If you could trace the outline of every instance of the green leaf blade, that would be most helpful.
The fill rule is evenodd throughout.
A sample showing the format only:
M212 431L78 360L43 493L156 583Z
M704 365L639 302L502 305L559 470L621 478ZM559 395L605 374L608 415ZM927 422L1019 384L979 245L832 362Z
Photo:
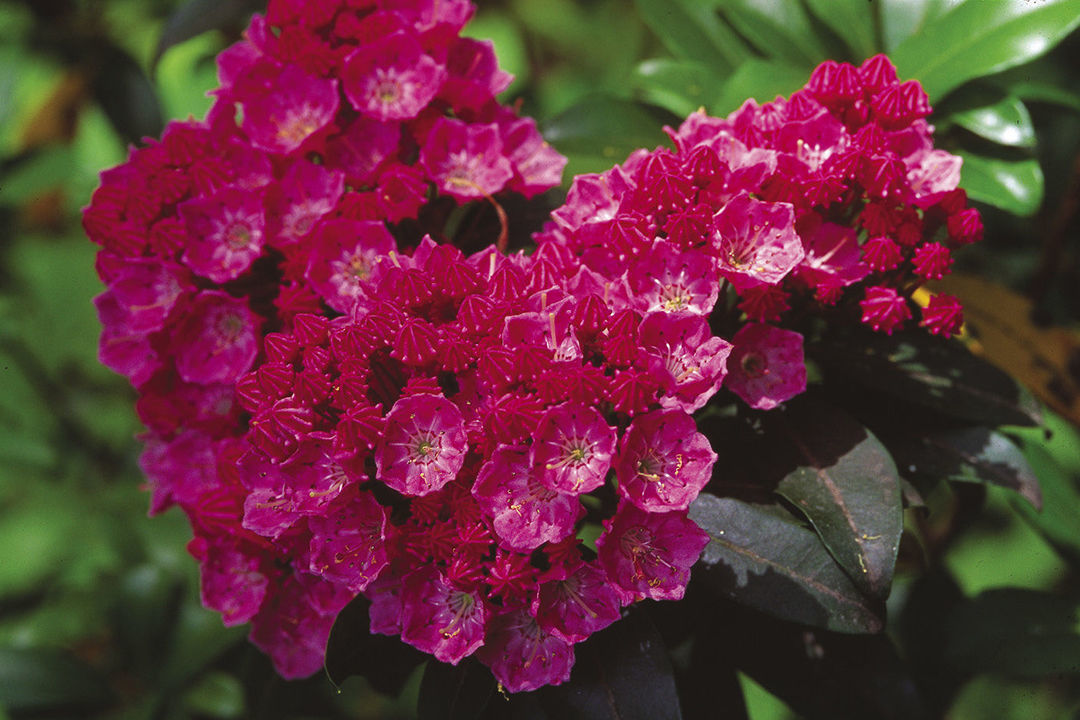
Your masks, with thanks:
M703 494L691 505L690 516L711 538L694 572L723 596L783 619L845 633L875 633L883 628L882 604L865 596L837 564L814 532L759 506L736 499Z
M1005 146L1023 148L1033 148L1036 142L1035 131L1030 114L1022 101L1015 96L1006 96L996 102L978 107L969 108L949 115L948 119L973 133L991 141Z
M703 3L696 0L634 0L634 4L645 23L657 36L671 54L677 58L700 62L719 74L728 72L753 55L738 36L720 20L710 3Z
M803 464L780 481L777 491L807 517L824 544L863 593L884 599L889 593L903 522L899 475L890 455L883 445L859 423L845 413L818 402L808 402L792 403L781 425L797 448Z
M874 6L864 0L807 0L806 4L817 19L826 25L850 46L857 62L875 54L878 47L874 25Z
M959 150L958 154L963 160L960 186L964 188L971 199L993 205L1014 214L1026 217L1035 214L1041 206L1044 194L1045 184L1043 172L1036 159L1008 160L988 157Z
M1052 48L1080 24L1080 5L1073 0L1047 0L1037 3L1012 0L1006 2L966 2L953 8L896 47L891 56L902 78L915 78L922 83L932 103L969 80L998 72L1034 59Z

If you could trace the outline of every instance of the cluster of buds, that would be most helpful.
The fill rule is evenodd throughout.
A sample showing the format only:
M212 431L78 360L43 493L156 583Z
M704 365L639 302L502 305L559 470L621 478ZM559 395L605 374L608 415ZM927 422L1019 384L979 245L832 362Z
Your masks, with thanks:
M97 269L109 288L96 300L102 322L101 358L135 385L146 434L142 465L153 487L152 513L178 504L193 524L191 551L201 564L202 600L230 625L252 622L251 638L287 678L309 675L321 666L331 625L343 606L361 593L370 600L371 631L395 636L447 663L475 654L511 693L563 682L570 676L575 645L619 618L623 608L642 599L679 600L708 537L686 511L711 478L716 456L692 417L725 387L752 408L770 410L806 389L803 336L785 323L795 310L853 316L886 333L912 318L911 292L923 281L947 273L951 248L978 239L982 227L957 186L960 160L933 148L925 95L879 55L859 67L825 62L790 100L747 104L724 120L696 113L671 135L675 148L635 152L621 167L577 178L530 254L506 254L499 242L471 255L424 232L420 218L436 203L492 202L501 192L531 196L558 183L564 162L538 135L536 125L495 101L510 79L498 68L490 45L458 35L473 9L466 0L276 0L219 59L221 86L206 121L178 123L106 174L85 215L86 232L102 246ZM938 295L921 312L921 325L946 336L960 327L956 300Z

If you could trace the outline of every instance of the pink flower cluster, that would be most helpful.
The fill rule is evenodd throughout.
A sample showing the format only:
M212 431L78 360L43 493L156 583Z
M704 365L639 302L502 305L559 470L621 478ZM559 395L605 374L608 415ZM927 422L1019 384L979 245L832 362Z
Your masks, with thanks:
M564 248L604 279L610 295L623 297L637 309L668 307L711 316L716 327L736 329L728 387L753 407L767 409L803 391L802 336L777 325L805 315L854 316L877 331L891 333L912 318L911 293L925 281L942 277L950 270L952 249L981 239L982 227L976 211L966 207L966 194L958 187L961 159L934 148L926 96L917 81L900 82L888 58L878 55L857 66L829 61L816 68L804 89L760 106L751 99L725 119L694 112L677 130L668 129L675 149L639 150L610 172L576 177L566 204L538 240ZM920 310L922 327L947 337L960 329L963 313L956 299L941 293Z

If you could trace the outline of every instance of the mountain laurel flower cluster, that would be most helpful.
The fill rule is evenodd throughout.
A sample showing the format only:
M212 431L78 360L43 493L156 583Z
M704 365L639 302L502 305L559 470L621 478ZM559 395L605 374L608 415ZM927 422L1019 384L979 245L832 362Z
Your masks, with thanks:
M490 44L459 36L473 9L464 0L340 0L322 3L276 0L219 59L221 86L207 120L177 123L103 178L83 221L99 252L101 360L131 380L146 433L141 464L151 482L153 514L178 504L191 520L204 602L230 625L252 622L251 637L285 677L304 677L321 667L333 619L358 594L370 601L370 631L394 636L448 664L474 654L511 693L568 680L577 644L619 619L623 608L642 600L679 600L709 536L688 517L688 508L712 477L717 457L693 416L726 388L750 408L772 410L807 388L802 334L786 323L797 307L891 332L915 318L935 335L957 333L963 313L955 299L940 294L919 310L909 298L916 287L949 271L951 249L979 238L981 225L958 188L959 159L933 148L925 95L879 55L859 67L827 62L789 100L747 104L724 120L696 113L671 134L675 149L641 150L607 173L577 177L529 255L490 246L472 254L415 229L434 203L490 202L499 192L531 196L558 184L565 160L541 140L534 124L494 100L511 78L498 68Z

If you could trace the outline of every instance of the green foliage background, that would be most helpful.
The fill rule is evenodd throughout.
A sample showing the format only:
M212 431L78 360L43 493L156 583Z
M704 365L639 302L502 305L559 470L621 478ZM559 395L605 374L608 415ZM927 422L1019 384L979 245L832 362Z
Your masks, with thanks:
M190 531L177 510L149 520L138 467L133 392L95 360L98 325L90 299L101 290L94 271L94 248L82 235L77 211L88 202L99 171L123 161L128 143L159 132L164 118L202 117L215 81L214 54L236 39L255 3L245 0L0 0L0 719L30 717L156 718L413 717L419 674L399 699L386 698L353 677L338 694L322 675L298 684L276 680L266 659L199 605L196 567L184 550ZM965 268L1028 295L1039 319L1075 328L1080 312L1078 205L1080 201L1080 2L1007 2L1003 0L565 0L485 2L468 33L494 40L502 65L518 77L506 93L541 122L547 138L571 159L566 175L609 168L633 149L665 143L661 127L700 107L722 115L752 96L763 102L802 86L812 66L827 58L857 62L876 51L889 51L904 78L919 78L930 94L941 147L965 156L963 185L986 213L987 241L962 260ZM889 617L916 617L914 603L955 601L961 610L945 617L941 645L925 661L939 663L953 718L1060 718L1080 712L1080 437L1069 420L1050 414L1047 429L1015 431L1043 485L1045 508L1040 514L1007 490L940 486L926 515L908 514L927 546L903 549ZM790 710L758 683L741 676L748 716L754 720L794 717ZM938 577L941 593L930 595L916 577Z

